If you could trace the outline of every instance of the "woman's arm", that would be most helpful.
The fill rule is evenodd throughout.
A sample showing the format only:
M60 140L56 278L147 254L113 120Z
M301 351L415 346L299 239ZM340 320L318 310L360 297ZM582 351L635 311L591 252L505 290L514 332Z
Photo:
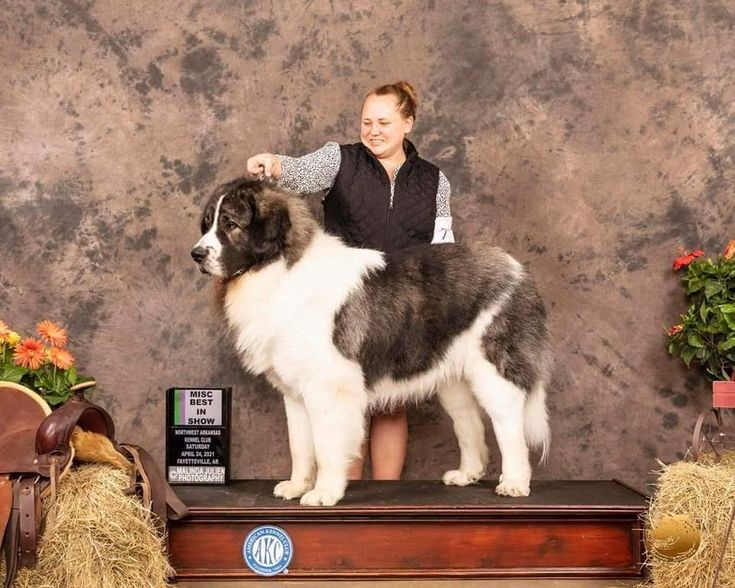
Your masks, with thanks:
M341 153L339 145L334 142L328 142L323 147L312 153L299 157L262 153L249 158L247 162L247 172L254 176L263 176L275 179L280 187L303 193L314 192L331 188L338 173L341 161Z
M431 244L444 243L455 243L452 228L452 220L449 201L451 190L450 183L444 174L440 170L436 199L436 216L434 234Z
M334 142L329 142L315 152L299 157L294 157L282 155L277 155L280 166L280 173L277 177L277 182L280 187L303 193L314 192L331 188L339 171L341 160L341 153L339 145Z

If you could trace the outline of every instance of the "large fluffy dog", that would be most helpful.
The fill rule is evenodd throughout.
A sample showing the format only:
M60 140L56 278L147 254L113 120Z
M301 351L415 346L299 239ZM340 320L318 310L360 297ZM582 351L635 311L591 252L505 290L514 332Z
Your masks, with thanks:
M254 374L263 374L284 396L292 461L291 478L276 485L274 495L286 499L300 498L303 505L335 505L345 494L349 462L360 454L366 411L436 394L453 421L461 453L459 468L443 474L445 484L467 485L484 476L488 455L479 406L490 416L502 457L502 472L496 493L509 496L528 496L531 476L528 447L538 447L545 457L550 437L544 395L550 367L545 308L522 265L497 247L469 248L458 245L425 245L386 255L377 251L352 248L321 230L301 199L258 181L238 180L217 188L206 208L201 225L203 236L191 253L201 270L225 281L224 308L245 367Z

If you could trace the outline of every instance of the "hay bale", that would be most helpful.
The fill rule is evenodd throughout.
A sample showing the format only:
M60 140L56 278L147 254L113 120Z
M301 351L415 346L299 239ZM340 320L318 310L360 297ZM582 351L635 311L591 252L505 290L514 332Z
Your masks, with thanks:
M663 467L651 505L645 521L647 535L665 519L674 515L685 515L700 532L700 545L692 555L676 560L668 560L649 553L647 564L651 573L651 580L656 588L711 588L715 569L723 550L725 538L732 508L735 503L735 452L725 453L721 462L716 464L706 456L698 462L678 462ZM734 528L727 543L717 584L718 588L735 587L735 530Z
M34 568L21 570L15 582L15 588L139 588L162 588L167 586L166 579L174 574L165 556L165 540L156 533L150 514L137 497L124 494L130 483L129 475L108 465L85 465L71 470L60 480L56 502L50 506L37 564Z

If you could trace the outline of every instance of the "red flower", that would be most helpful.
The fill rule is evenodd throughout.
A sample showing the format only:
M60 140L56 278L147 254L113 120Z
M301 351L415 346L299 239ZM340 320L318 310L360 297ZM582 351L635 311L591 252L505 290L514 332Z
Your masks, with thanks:
M675 271L687 266L695 259L705 254L700 248L689 253L686 251L684 251L682 256L676 258L673 265L673 268Z
M675 335L679 333L683 330L683 324L679 324L672 327L672 328L668 330L668 334L670 337Z
M27 338L15 347L13 358L14 364L30 369L35 369L40 368L44 361L45 351L43 344L38 340L31 338Z
M735 257L735 239L729 241L725 249L723 254L726 260L727 259L731 259L734 255Z

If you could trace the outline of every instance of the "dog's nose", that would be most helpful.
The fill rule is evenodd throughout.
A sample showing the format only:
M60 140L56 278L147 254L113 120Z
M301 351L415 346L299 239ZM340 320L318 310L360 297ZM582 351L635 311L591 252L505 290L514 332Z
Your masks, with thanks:
M204 260L207 255L207 251L205 247L197 246L191 251L191 255L193 259L197 264Z

